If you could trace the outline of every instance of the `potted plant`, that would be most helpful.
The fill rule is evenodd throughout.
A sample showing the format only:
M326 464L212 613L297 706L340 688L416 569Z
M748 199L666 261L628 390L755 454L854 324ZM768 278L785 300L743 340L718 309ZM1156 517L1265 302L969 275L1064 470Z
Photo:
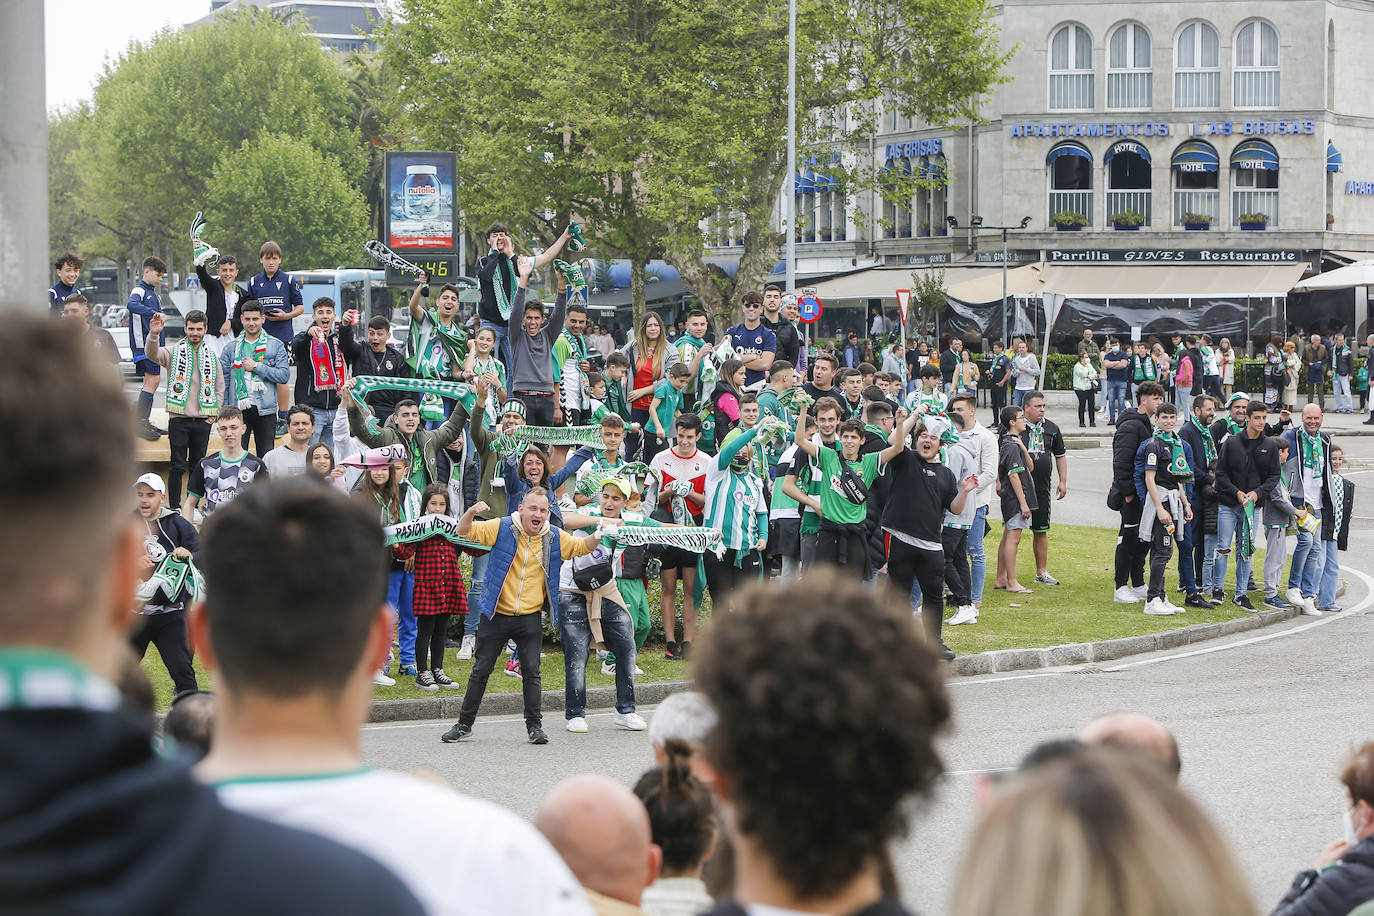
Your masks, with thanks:
M1087 218L1084 214L1073 211L1062 211L1052 215L1050 219L1058 231L1080 231L1082 227L1088 224Z
M1114 229L1120 231L1138 231L1145 221L1144 215L1132 210L1127 210L1114 214L1112 218Z
M1248 231L1262 231L1266 229L1268 219L1267 214L1261 213L1247 213L1239 216L1238 220L1241 230Z
M1200 231L1204 231L1209 230L1212 217L1204 214L1190 213L1185 213L1181 220L1185 230Z

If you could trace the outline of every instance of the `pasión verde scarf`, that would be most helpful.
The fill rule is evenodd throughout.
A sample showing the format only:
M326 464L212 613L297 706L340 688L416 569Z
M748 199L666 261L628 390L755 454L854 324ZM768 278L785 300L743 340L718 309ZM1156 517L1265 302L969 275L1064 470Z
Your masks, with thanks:
M198 382L197 403L201 416L214 417L219 411L219 391L220 364L218 356L211 347L204 343L192 347L185 337L172 347L169 370L169 381L166 398L167 407L171 413L184 413L190 398L190 381L194 377Z

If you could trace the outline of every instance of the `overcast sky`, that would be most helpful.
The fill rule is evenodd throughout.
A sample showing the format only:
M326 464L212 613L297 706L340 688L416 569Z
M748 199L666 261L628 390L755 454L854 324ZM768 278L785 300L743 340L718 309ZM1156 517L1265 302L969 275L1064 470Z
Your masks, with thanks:
M49 111L91 98L93 84L99 75L107 58L114 60L134 39L145 39L166 25L180 26L209 13L210 0L45 0L45 41L46 103Z

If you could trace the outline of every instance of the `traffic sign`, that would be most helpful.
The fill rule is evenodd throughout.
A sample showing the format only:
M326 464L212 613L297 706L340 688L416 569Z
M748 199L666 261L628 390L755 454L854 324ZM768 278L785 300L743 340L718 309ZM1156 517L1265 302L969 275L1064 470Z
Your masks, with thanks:
M900 320L904 329L908 323L908 309L911 293L910 289L897 289L895 292L899 307Z
M813 295L802 296L798 301L798 305L800 313L799 318L803 323L813 323L819 319L823 312L823 305L820 299Z

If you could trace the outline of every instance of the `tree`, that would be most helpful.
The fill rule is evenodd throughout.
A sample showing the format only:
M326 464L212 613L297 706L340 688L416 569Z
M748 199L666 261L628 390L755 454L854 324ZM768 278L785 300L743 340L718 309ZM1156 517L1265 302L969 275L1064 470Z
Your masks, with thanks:
M288 24L270 11L247 8L193 30L165 30L144 43L132 43L116 62L108 63L95 89L91 119L81 147L80 168L85 208L104 226L128 242L130 260L140 260L144 250L156 251L175 264L175 255L190 255L185 233L195 211L203 208L216 170L226 158L237 156L245 143L263 136L292 137L327 155L342 180L351 185L362 178L363 160L357 134L349 126L349 102L344 71L300 24ZM293 231L312 233L310 225L299 225Z
M934 326L938 316L949 303L944 284L945 276L944 270L926 271L912 271L912 285L909 306L915 330L914 336L923 340Z
M305 140L291 137L268 135L244 144L234 155L223 157L214 169L205 197L207 237L225 252L240 252L240 262L250 264L263 241L273 239L282 247L287 264L301 266L358 263L369 232L367 201L347 180L337 161Z

